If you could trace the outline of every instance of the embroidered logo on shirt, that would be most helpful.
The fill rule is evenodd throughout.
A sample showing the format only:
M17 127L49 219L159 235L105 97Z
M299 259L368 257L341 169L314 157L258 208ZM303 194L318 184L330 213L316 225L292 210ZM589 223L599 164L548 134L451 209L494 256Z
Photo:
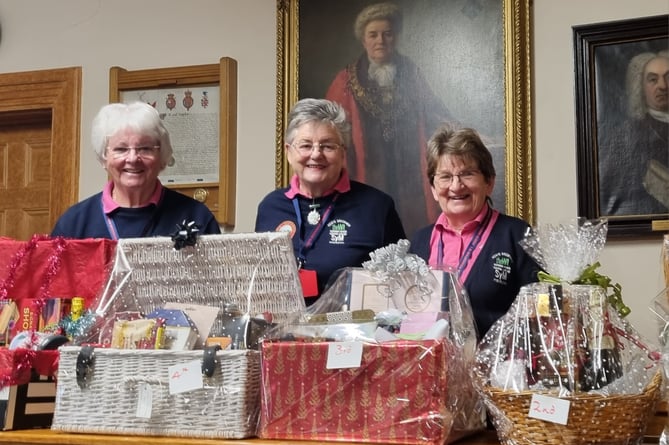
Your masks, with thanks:
M350 227L350 223L348 221L340 219L336 219L328 223L327 225L329 229L330 244L345 244L345 239L348 234L348 228Z
M277 226L275 230L277 232L281 232L288 233L292 239L296 232L296 226L294 222L290 221L284 221Z
M493 273L493 281L499 284L503 285L507 285L508 280L508 276L511 270L511 266L513 261L510 254L507 252L498 252L492 256L493 264L492 263Z

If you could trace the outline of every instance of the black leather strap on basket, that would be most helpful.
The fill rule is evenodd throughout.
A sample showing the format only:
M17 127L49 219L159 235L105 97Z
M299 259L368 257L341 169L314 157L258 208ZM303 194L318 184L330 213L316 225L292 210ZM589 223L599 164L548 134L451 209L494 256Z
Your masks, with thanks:
M78 385L83 390L86 386L87 378L90 374L90 370L94 365L94 347L90 346L82 346L79 353L77 357L76 370L76 377Z
M205 347L203 354L202 367L202 373L207 377L212 377L219 362L216 355L217 351L221 349L220 345L213 345Z

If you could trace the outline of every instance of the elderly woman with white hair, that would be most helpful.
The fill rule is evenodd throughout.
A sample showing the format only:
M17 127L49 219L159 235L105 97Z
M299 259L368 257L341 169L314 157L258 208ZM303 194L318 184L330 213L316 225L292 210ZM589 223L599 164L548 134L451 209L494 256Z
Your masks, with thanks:
M628 121L614 132L613 142L610 147L601 147L609 150L608 157L600 161L600 208L603 214L612 215L651 215L655 218L666 219L669 214L669 51L664 50L657 52L643 52L631 58L626 72L627 106Z
M328 89L326 98L339 103L345 108L352 125L352 146L348 154L348 165L352 178L371 185L388 193L394 198L406 229L410 233L437 217L438 210L432 201L429 184L423 179L426 139L444 120L452 120L449 111L433 92L414 63L396 50L403 22L402 11L394 3L377 3L362 9L354 23L354 34L363 47L363 53L337 74Z
M110 178L102 191L72 206L60 217L50 235L72 238L103 238L114 239L172 235L177 229L179 224L195 222L201 234L220 233L220 227L211 211L203 204L190 197L164 187L157 176L173 161L173 151L169 135L157 110L146 103L137 102L129 104L114 103L103 106L95 117L92 124L92 145L98 159Z

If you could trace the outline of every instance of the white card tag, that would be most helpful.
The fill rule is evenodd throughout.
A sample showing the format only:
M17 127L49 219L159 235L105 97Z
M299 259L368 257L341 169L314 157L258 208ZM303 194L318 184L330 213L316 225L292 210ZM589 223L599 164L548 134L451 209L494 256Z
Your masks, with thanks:
M0 389L0 400L9 400L10 390L10 386L8 385Z
M570 406L570 402L568 400L536 394L535 393L532 397L528 415L529 417L565 425L567 424Z
M195 390L203 388L203 382L201 364L199 360L195 360L187 363L170 366L168 370L169 376L169 394L176 394Z
M362 358L363 346L361 342L332 342L328 344L328 354L326 368L329 369L334 369L353 368L360 367Z
M144 382L139 384L138 389L138 400L137 404L136 417L140 418L151 419L152 401L152 390L149 384Z

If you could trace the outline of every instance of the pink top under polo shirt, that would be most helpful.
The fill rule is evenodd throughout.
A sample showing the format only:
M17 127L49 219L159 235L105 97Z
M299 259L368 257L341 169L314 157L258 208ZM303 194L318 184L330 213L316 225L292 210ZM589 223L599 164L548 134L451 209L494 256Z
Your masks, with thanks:
M121 206L114 201L112 197L112 193L114 186L113 182L109 181L103 189L102 194L102 198L103 212L108 215L115 210ZM145 207L151 204L158 205L161 197L163 188L162 184L158 179L157 185L152 196L150 198L148 202L144 203L141 207Z
M468 246L472 240L477 229L483 222L490 207L486 204L475 218L464 225L460 234L449 225L444 212L441 213L436 222L430 238L430 252L429 265L438 265L440 239L443 246L442 256L442 264L450 266L457 270L460 261ZM471 255L471 257L462 271L459 276L460 282L464 283L470 270L480 252L485 244L498 217L499 213L496 209L492 209L492 214L486 228Z
M343 169L340 177L338 181L333 188L327 191L323 196L327 196L335 192L344 193L350 191L350 179L347 170ZM296 174L292 176L290 183L290 188L285 192L285 196L289 199L293 199L298 195L303 196L300 191L299 186L299 179Z

